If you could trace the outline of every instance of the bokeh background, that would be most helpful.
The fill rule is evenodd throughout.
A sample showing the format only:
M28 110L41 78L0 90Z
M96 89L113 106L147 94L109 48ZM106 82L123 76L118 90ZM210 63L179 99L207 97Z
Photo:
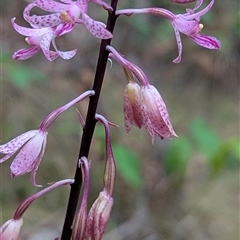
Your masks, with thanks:
M124 89L127 82L120 66L114 61L107 69L98 111L120 127L112 129L112 142L118 170L117 180L114 195L115 202L104 239L109 240L229 240L239 240L239 58L240 54L239 35L239 4L238 0L226 1L217 0L212 9L201 21L204 25L203 34L215 36L221 41L223 47L219 51L203 49L182 34L183 48L182 62L178 64L171 63L177 55L177 48L173 29L168 21L154 16L141 15L119 18L115 30L112 45L128 59L135 63L144 70L152 84L156 86L164 99L169 111L174 128L179 137L172 140L156 140L153 146L147 131L134 128L129 134L125 133L123 124L122 103ZM60 50L78 49L77 55L71 60L65 61L59 58L53 62L48 62L40 52L31 59L24 61L13 61L11 55L18 49L27 47L23 37L16 33L10 23L10 19L15 16L19 25L27 26L22 17L22 11L28 2L22 0L16 1L1 1L1 103L1 127L0 138L3 143L24 132L37 128L46 115L54 109L64 104L92 86L100 42L96 39L82 26L77 26L73 32L56 40ZM76 164L81 136L81 128L74 107L60 116L49 130L47 149L37 174L37 182L46 186L49 182L73 177ZM35 201L25 213L21 238L30 240L51 239L60 236L70 187L64 186ZM0 199L1 203L0 224L10 219L19 203L38 190L31 185L29 174L11 180L9 173L10 160L0 165L1 181ZM96 128L90 154L91 164L91 182L89 205L95 200L102 188L102 175L105 156L104 149L104 133L101 125ZM153 6L165 7L176 13L184 13L187 6L179 6L167 0L119 0L119 8L137 8ZM89 15L97 20L106 21L107 14L94 3L90 3ZM85 117L88 101L84 101L77 106ZM209 1L204 1L205 6Z

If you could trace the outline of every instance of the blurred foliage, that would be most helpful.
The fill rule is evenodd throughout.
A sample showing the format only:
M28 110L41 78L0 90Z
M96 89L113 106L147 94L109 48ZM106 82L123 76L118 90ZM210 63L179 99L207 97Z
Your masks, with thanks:
M143 186L143 180L141 177L141 158L138 154L134 152L129 150L128 148L118 145L114 144L116 145L113 145L113 150L116 161L116 164L118 171L128 183L130 185L134 187L138 187Z
M113 61L112 69L107 69L98 112L121 127L111 129L113 149L117 164L117 180L114 192L114 206L105 240L134 240L138 239L159 240L218 240L223 239L234 240L239 239L239 136L239 35L240 23L239 0L230 1L216 1L211 11L200 19L205 26L201 34L211 35L220 39L222 46L221 51L212 51L202 48L182 34L183 54L181 63L177 65L171 62L177 55L177 46L173 29L168 21L149 15L138 15L130 17L119 17L114 33L113 44L125 57L138 65L146 72L150 82L158 88L168 107L173 125L179 137L171 141L156 139L155 146L151 146L151 140L146 130L133 128L128 135L123 131L122 98L126 81L121 68ZM41 52L27 61L13 61L11 55L18 49L28 47L23 37L16 33L11 26L10 19L16 16L18 25L24 25L22 14L26 1L2 1L1 27L1 140L4 142L25 131L36 128L43 118L50 112L92 86L100 40L95 40L83 26L76 26L75 31L62 37L58 42L59 49L63 50L78 48L78 54L70 61L59 59L49 64ZM50 128L46 153L37 174L37 181L43 184L74 175L82 132L74 109L66 112ZM45 196L32 205L24 216L23 239L37 240L42 239L51 239L60 234L70 188L65 187ZM1 223L10 218L16 207L23 199L37 191L30 183L28 174L15 179L9 177L10 160L1 165L0 218ZM105 156L104 130L102 126L97 125L90 153L92 162L91 173L90 204L102 189L102 174ZM165 0L121 0L118 8L160 6L177 13L181 13L195 4L181 6ZM91 3L90 17L105 21L107 14L100 13L99 7ZM86 112L87 104L83 102L78 107L84 116Z
M23 64L19 64L18 62L13 62L10 58L9 54L3 52L0 56L1 67L7 72L5 74L8 76L8 80L18 88L23 89L24 89L28 88L31 83L35 81L41 82L44 83L44 81L48 80L48 78L46 74L36 69L29 68L29 67Z
M168 175L174 175L175 178L182 178L186 177L187 170L189 161L194 155L196 151L200 151L205 156L209 169L210 167L211 174L215 174L224 168L233 168L233 169L239 165L240 157L240 142L238 137L221 140L220 138L214 130L215 129L211 129L203 119L197 119L192 122L190 129L190 134L188 138L183 136L172 140L167 149L166 156L164 160L164 164L165 170Z

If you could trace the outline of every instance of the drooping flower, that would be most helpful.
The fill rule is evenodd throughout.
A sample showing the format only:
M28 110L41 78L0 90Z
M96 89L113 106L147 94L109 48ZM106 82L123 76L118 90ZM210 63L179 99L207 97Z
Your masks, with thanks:
M145 74L139 67L123 58L113 47L107 45L106 49L111 53L108 55L118 61L123 68L126 76L129 82L126 87L124 94L123 106L125 127L125 128L128 133L131 129L132 125L136 126L139 128L143 128L147 129L152 138L152 144L156 135L162 139L166 137L170 139L177 136L173 129L169 115L165 104L161 96L155 87L149 84L149 82ZM139 81L140 85L134 80Z
M182 47L182 43L180 33L182 33L188 36L195 42L199 45L206 48L211 49L220 49L221 45L219 40L214 37L199 34L203 27L203 26L200 22L200 18L208 12L212 7L214 3L214 0L211 1L205 8L200 11L196 13L195 12L202 4L203 0L196 0L196 6L192 9L187 9L187 12L184 14L175 14L166 9L154 7L155 8L132 9L127 9L119 10L115 13L118 15L125 15L129 16L133 14L139 14L148 13L169 19L174 29L178 47L178 57L172 62L177 63L181 62Z
M124 116L125 128L128 133L131 129L133 124L139 128L145 127L143 128L147 129L152 138L152 143L154 143L154 137L157 136L161 138L161 139L166 138L170 139L177 136L173 129L167 109L165 104L162 98L159 93L155 87L149 84L145 86L140 86L136 83L131 83L131 82L127 84L124 95L124 104L123 102L124 110Z
M32 25L40 27L38 28L48 27L52 27L61 26L61 24L68 23L73 27L76 23L80 24L84 24L91 34L97 38L104 39L112 38L112 34L105 28L106 26L102 22L96 21L90 18L87 13L88 9L88 0L79 0L75 1L69 0L62 0L61 3L51 0L33 0L37 7L48 12L52 12L52 14L41 16L34 15L32 16L28 13L24 15L25 20L29 22ZM94 0L92 1L102 6L106 9L111 10L112 8L108 4L103 1L99 0Z
M174 130L173 129L167 109L165 104L161 96L155 87L149 84L149 85L141 87L141 100L143 108L144 116L143 126L147 129L150 134L152 138L152 142L154 143L154 137L158 135L161 139L165 138L169 138L170 139L177 136Z
M3 240L19 240L20 231L22 226L23 222L22 218L16 220L15 219L11 219L4 223L0 228L0 239Z
M130 132L132 125L137 126L135 127L141 128L143 124L144 118L143 113L144 115L143 108L141 101L140 88L139 84L138 84L134 82L129 82L126 86L124 94L123 106L124 116L125 129L127 133Z
M60 186L66 185L75 183L73 179L66 179L58 181L52 184L48 187L34 194L26 199L19 205L14 214L13 218L4 223L0 228L0 239L3 240L19 240L20 232L21 228L23 224L23 220L22 219L23 215L33 201L34 201L46 193Z
M97 198L89 211L87 220L85 234L83 239L101 240L105 231L107 224L108 223L111 211L114 201L112 197L106 191L102 191Z
M0 163L1 163L7 160L18 151L19 152L13 161L10 167L12 177L19 176L29 172L31 172L31 181L34 186L42 186L36 184L35 178L37 170L43 157L45 151L47 139L48 129L60 114L67 110L67 109L85 98L89 96L94 95L94 91L90 90L85 92L70 102L63 106L55 110L46 117L37 130L32 130L22 134L13 139L5 144L0 145L0 153L5 154L5 156L0 159Z

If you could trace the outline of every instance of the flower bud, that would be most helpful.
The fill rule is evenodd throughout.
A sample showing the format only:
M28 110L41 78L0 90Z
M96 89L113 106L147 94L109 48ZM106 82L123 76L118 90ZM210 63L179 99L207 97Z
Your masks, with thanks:
M110 195L108 195L106 191L102 191L92 206L89 212L88 217L86 229L85 235L86 234L84 239L88 239L91 238L91 240L101 240L108 222L110 214L113 204L114 200L113 199Z
M19 238L21 226L22 226L23 222L22 218L18 219L13 219L9 220L0 227L0 239L3 240L18 240Z

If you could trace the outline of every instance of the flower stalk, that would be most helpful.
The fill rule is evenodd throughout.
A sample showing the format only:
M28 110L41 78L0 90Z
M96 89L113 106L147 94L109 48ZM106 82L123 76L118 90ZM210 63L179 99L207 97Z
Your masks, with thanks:
M89 105L86 119L86 123L84 128L82 137L81 142L79 154L79 159L84 156L88 157L90 147L96 123L95 116L101 90L109 53L106 49L106 45L110 45L112 39L105 39L101 42L95 76L93 86L95 93L94 97L90 97ZM71 228L75 214L82 184L82 173L80 167L79 169L77 163L74 180L75 178L75 183L71 185L71 190L69 198L67 210L64 224L61 239L64 240L70 240L72 232ZM111 0L111 6L113 10L112 12L109 12L106 29L110 32L113 33L117 17L115 13L117 8L118 0Z

